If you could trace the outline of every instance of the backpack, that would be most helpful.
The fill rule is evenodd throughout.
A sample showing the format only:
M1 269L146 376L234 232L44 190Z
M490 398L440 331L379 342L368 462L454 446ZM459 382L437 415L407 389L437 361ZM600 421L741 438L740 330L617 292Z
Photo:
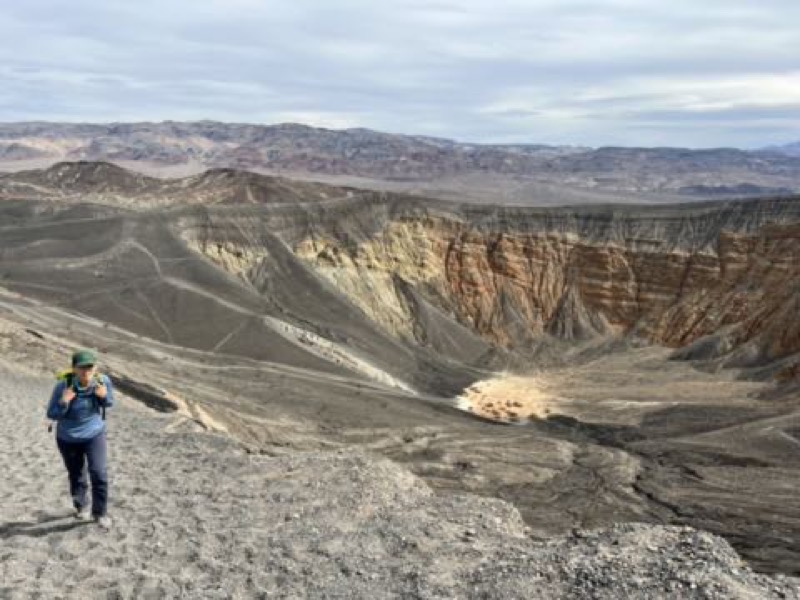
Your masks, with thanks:
M64 369L56 373L56 380L66 382L66 387L72 386L75 382L75 375L72 369ZM103 380L102 376L98 371L93 375L93 379L96 384L102 384ZM102 418L104 421L106 418L106 406L99 406ZM72 405L71 403L65 414L65 417Z

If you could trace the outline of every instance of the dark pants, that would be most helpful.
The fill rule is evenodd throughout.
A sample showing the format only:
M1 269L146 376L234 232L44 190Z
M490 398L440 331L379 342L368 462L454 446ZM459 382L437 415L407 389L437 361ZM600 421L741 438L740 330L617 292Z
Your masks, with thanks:
M108 484L106 466L106 433L102 432L93 438L84 442L66 442L58 439L57 443L68 472L70 491L75 508L79 510L87 506L87 481L85 467L87 461L92 494L92 515L97 516L105 516L107 507Z

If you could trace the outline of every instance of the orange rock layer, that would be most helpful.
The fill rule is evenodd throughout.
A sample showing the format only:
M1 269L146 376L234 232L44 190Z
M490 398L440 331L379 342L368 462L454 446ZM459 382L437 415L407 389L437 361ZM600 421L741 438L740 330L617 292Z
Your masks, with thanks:
M747 344L751 359L775 359L800 351L800 223L766 225L754 234L721 232L714 247L693 251L663 248L664 242L631 239L623 242L589 243L570 233L529 233L485 232L457 220L428 218L390 223L384 234L353 249L326 246L314 256L306 248L305 257L329 270L346 265L330 256L348 254L347 269L358 269L358 277L368 278L380 270L397 273L397 267L410 261L398 250L406 246L396 241L403 231L413 231L414 262L425 268L403 275L432 301L493 343L507 347L516 346L547 332L568 338L636 331L654 341L679 348L709 334L722 334L728 351ZM362 256L370 256L369 264L359 264Z

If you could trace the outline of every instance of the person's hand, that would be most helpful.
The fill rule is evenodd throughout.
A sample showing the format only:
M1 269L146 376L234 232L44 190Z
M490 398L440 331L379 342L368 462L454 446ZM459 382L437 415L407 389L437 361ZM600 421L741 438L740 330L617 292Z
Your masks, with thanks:
M104 380L99 380L95 388L95 395L99 398L104 400L107 396L107 391L108 393L107 387Z
M65 405L69 405L73 401L76 396L76 391L70 386L65 389L63 393L61 402Z

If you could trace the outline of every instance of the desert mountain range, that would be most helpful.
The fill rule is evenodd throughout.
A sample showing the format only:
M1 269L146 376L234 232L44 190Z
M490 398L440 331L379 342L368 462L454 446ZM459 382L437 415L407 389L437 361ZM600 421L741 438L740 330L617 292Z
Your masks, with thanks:
M729 148L706 149L545 146L540 144L472 144L431 137L390 134L364 129L330 130L295 124L266 125L170 121L157 123L76 124L39 122L0 124L0 170L16 171L24 168L44 167L63 160L109 161L149 174L168 176L196 174L210 168L233 168L318 181L468 201L546 205L551 204L609 202L672 202L692 199L785 194L800 191L800 159L791 145L763 151L745 151Z

